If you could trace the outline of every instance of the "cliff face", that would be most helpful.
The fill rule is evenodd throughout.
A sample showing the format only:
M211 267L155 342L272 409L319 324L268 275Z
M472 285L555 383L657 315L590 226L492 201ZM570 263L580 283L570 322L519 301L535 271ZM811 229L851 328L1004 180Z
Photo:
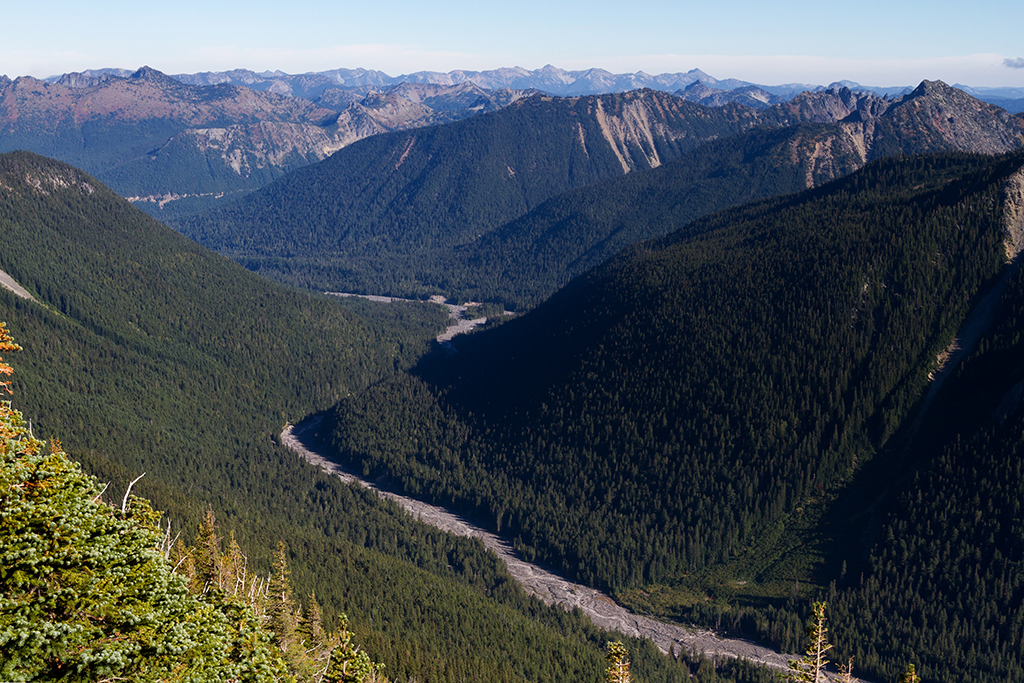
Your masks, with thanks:
M1008 177L1003 190L1004 232L1004 242L1008 259L1012 259L1018 256L1024 249L1024 167Z
M1019 148L1024 144L1024 121L1000 108L981 101L960 90L939 81L924 81L912 92L894 104L886 114L885 118L895 129L904 130L925 129L933 132L934 152L944 148L990 154L995 154Z
M1003 153L1024 147L1024 120L1000 108L976 99L964 92L940 82L926 82L900 99L892 101L870 94L852 92L846 89L815 93L806 93L773 110L784 122L791 121L838 124L826 130L809 130L791 143L790 159L794 163L803 158L807 170L806 187L813 187L855 170L872 160L888 156L949 151L989 154Z
M657 167L666 161L705 142L745 131L764 123L761 114L754 109L733 104L715 108L698 105L668 93L645 89L613 95L591 96L573 99L573 118L578 140L588 159L599 153L595 146L606 146L612 150L623 173Z

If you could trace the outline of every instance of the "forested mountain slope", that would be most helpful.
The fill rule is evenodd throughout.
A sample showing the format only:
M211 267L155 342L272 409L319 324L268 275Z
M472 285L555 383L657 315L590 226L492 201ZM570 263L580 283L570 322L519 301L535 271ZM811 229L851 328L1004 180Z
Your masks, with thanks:
M658 91L635 91L630 93L566 99L534 96L499 111L448 125L376 136L341 150L323 162L300 170L231 206L220 209L177 227L188 236L253 268L317 290L371 291L385 270L398 268L403 277L415 282L417 261L471 241L562 192L639 169L652 168L708 141L749 129L759 122L756 112L742 107L706 108Z
M457 124L374 138L342 150L324 162L294 173L237 204L177 226L185 233L264 275L312 289L416 296L431 293L533 304L575 275L605 259L630 242L672 232L687 221L726 206L818 185L848 173L874 158L942 150L999 153L1024 146L1024 121L941 83L926 82L897 102L843 89L805 94L763 112L735 105L718 108L699 106L662 93L639 91L611 96L564 99L535 97L493 114ZM666 209L660 217L636 208L652 205ZM639 172L652 178L621 181L622 174Z
M630 244L673 232L699 216L731 206L812 187L852 172L868 161L888 156L952 150L997 154L1024 146L1024 126L1020 120L941 83L926 82L895 104L876 96L844 90L802 94L774 111L785 120L797 119L803 123L776 128L764 127L708 143L655 169L572 191L554 198L524 216L440 258L434 268L422 262L417 264L444 292L470 300L499 300L514 307L535 305L573 278L607 259Z
M690 586L698 606L715 593L747 584L774 608L791 593L794 578L827 586L827 558L801 559L800 554L823 552L822 538L860 538L870 548L870 527L815 527L806 532L812 548L787 548L793 530L864 478L883 483L904 459L889 446L913 421L939 358L975 304L1006 268L1007 182L1024 164L1020 153L1006 157L944 156L878 161L844 179L804 193L768 200L703 218L661 240L637 245L570 284L526 316L460 342L457 355L428 363L343 401L333 412L335 444L342 459L372 476L385 476L414 494L455 505L488 519L528 557L537 557L585 581L618 589L655 584ZM875 672L898 666L886 632L873 627L865 614L846 627L859 647L874 653ZM931 656L942 652L927 624L917 624ZM728 581L708 572L732 566Z
M899 668L894 662L917 659L927 680L1004 681L1024 678L1024 508L1024 473L1021 447L1024 442L1024 416L1020 401L1024 378L1024 350L1021 333L1024 317L1024 280L1018 268L997 307L992 330L946 385L911 441L892 444L900 466L880 474L891 481L880 506L842 507L838 514L848 514L871 542L849 544L846 575L833 577L838 587L832 594L834 636L857 661L892 678Z
M829 162L828 175L840 176L858 169L863 163L861 151L851 144L840 149L834 139L843 132L839 124L805 124L798 126L771 129L761 128L708 143L649 172L634 173L563 193L517 219L432 261L418 261L420 275L451 295L465 300L498 301L516 310L535 306L570 280L605 261L632 244L672 232L713 211L807 188L810 177L821 174L818 161L807 152L820 143L832 143L834 152Z
M360 302L340 303L268 283L153 221L92 178L61 163L25 153L0 155L0 267L33 294L34 302L0 288L0 317L25 350L16 357L18 404L36 435L57 436L89 473L110 484L104 497L120 502L128 482L145 473L133 490L166 511L175 535L184 528L186 539L210 504L216 511L225 536L232 532L248 553L250 570L266 575L279 540L287 542L295 592L304 603L314 590L329 623L344 609L373 659L386 663L388 676L398 680L600 680L603 647L608 637L581 619L526 598L497 561L478 544L451 537L412 521L367 493L341 485L306 465L274 440L280 427L411 364L428 346L445 316L426 307L373 308ZM630 643L637 664L657 680L684 680L689 672L641 644Z

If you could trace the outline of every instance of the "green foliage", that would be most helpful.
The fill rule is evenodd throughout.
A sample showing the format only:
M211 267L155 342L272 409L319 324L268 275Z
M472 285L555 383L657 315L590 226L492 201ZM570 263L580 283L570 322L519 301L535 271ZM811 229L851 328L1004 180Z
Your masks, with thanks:
M914 664L909 664L905 672L900 676L899 683L920 683L921 679L916 673L915 666Z
M804 190L813 166L811 155L792 155L791 148L835 133L832 126L808 125L777 130L760 128L710 142L650 170L639 171L560 194L522 216L451 252L430 271L431 281L452 295L479 300L497 300L517 309L532 308L573 278L595 267L631 245L679 230L701 216L759 199ZM834 160L836 174L852 172L860 164L859 152L853 150Z
M607 666L605 674L605 679L606 683L632 683L632 679L629 668L630 666L628 651L624 645L620 642L610 642L606 643L606 658Z
M840 582L831 600L835 636L864 668L889 681L904 673L906 662L915 662L925 680L1004 681L1024 677L1021 645L1024 639L1024 472L1020 455L1024 436L1024 421L1019 398L1024 375L1024 278L1016 266L995 312L992 330L946 383L912 441L900 448L904 466L893 473L891 490L873 493L876 505L872 514L858 511L859 525L871 534L865 561Z
M126 482L148 473L134 488L166 513L174 531L200 529L212 505L217 525L171 545L171 561L180 576L195 577L199 539L220 538L222 562L216 566L216 589L210 577L192 587L212 597L235 591L238 573L267 579L279 541L286 541L293 596L316 594L326 633L337 632L343 607L364 651L395 680L559 681L601 679L607 637L579 613L569 613L526 596L498 560L477 542L448 535L417 522L365 490L346 486L308 466L272 438L286 421L326 407L338 397L405 367L428 347L444 319L430 307L322 299L267 283L154 223L87 176L64 165L27 154L0 155L0 268L26 286L40 303L26 301L0 288L0 319L9 319L26 349L18 374L22 408L38 433L60 433L87 472L111 483L104 496L120 503ZM634 670L646 680L685 681L691 667L670 661L651 646L629 640ZM296 631L301 639L308 630L306 602Z
M130 495L121 510L98 501L102 490L69 459L55 438L47 445L33 436L20 412L0 403L0 547L0 648L4 653L0 676L12 680L94 681L118 676L140 681L280 680L287 675L269 639L250 611L215 600L201 600L189 593L185 580L175 574L157 548L161 535L157 523L159 518L146 501Z
M632 244L671 233L699 217L724 208L817 186L852 172L869 160L950 150L1010 148L1021 143L1017 124L975 107L964 94L926 88L877 117L861 110L871 121L856 135L849 134L854 122L808 123L832 118L814 109L848 106L848 93L821 93L819 102L802 113L785 105L760 112L736 106L709 108L651 91L577 98L532 97L498 112L455 124L375 137L344 148L322 163L300 170L236 202L189 219L169 219L186 234L269 278L310 289L415 296L441 293L451 298L493 301L518 309L533 307L569 281ZM988 116L993 138L985 141L952 134L933 112L939 101L949 117ZM617 128L616 115L650 127L647 141L630 140L633 123ZM624 128L630 129L622 139L611 140Z
M269 633L289 673L298 680L316 683L386 683L386 679L380 672L385 666L372 662L367 652L353 643L353 635L348 629L348 618L344 613L338 616L339 632L325 631L322 612L314 594L310 595L305 611L297 604L292 590L287 550L283 542L279 542L270 576L264 577L250 572L246 555L233 537L226 550L222 552L214 514L209 509L203 520L196 544L184 556L197 558L196 562L175 564L176 571L184 565L180 572L192 592L222 602L243 604Z
M1021 667L1016 583L1020 480L1013 466L1021 437L1015 413L1000 426L974 434L1013 393L1024 358L1002 350L1004 361L958 403L938 399L909 443L936 359L1004 271L1002 185L1023 159L1011 157L941 156L879 162L827 187L714 215L662 240L637 246L574 282L529 314L457 343L457 355L422 362L412 374L382 382L342 402L333 413L332 437L342 459L372 477L386 476L405 490L485 518L529 559L538 558L583 581L619 589L661 582L692 594L688 609L667 614L799 647L804 600L827 589L839 649L870 676L892 679L913 659L939 680L1014 678ZM755 599L740 607L728 603L741 582ZM726 565L736 571L726 579L709 573Z
M536 556L586 583L618 589L670 579L729 560L812 498L844 484L911 412L939 351L948 344L977 293L999 272L1003 262L997 181L954 178L984 169L988 159L939 159L881 163L826 188L717 215L658 243L641 245L576 281L529 314L458 344L458 355L421 365L411 377L394 378L342 402L334 412L334 441L340 456L370 476L388 475L408 491L484 516L509 536L528 559Z

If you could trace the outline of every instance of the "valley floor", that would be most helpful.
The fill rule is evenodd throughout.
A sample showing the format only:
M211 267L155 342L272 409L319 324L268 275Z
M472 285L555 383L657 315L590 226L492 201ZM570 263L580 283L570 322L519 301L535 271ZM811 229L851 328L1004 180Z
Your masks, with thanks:
M317 451L317 447L309 437L318 427L321 418L314 417L297 426L287 425L282 432L281 441L308 462L340 478L346 483L354 483L366 487L395 502L417 519L449 533L478 539L505 562L511 575L530 593L550 604L557 604L569 610L577 607L600 628L617 631L630 636L650 639L664 652L685 650L711 657L741 658L777 669L787 669L789 660L798 656L781 654L747 641L721 638L709 631L688 628L633 614L615 603L610 597L592 588L572 583L540 567L523 561L506 541L487 531L471 524L458 515L441 508L385 490L346 471Z
M447 349L451 353L455 352L450 343L455 336L468 332L488 322L488 318L484 317L470 319L465 317L468 305L449 304L443 296L435 295L430 298L430 303L446 307L449 311L449 323L445 330L436 336L436 341ZM377 295L366 295L336 292L326 292L326 294L339 297L357 297L381 303L401 302L412 303L423 303L417 300L394 297Z

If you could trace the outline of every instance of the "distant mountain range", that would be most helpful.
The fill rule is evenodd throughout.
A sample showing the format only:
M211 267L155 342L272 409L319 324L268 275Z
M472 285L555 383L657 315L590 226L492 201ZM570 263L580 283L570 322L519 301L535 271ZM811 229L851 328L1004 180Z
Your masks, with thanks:
M123 195L162 219L207 208L221 199L257 189L292 170L320 160L355 141L381 133L446 123L498 110L529 95L586 96L646 88L670 93L678 98L713 107L737 104L764 110L810 94L849 92L858 100L869 96L889 102L909 92L908 87L868 88L844 80L828 87L804 84L761 86L733 79L719 80L697 69L678 74L615 74L599 69L568 71L549 66L532 71L516 68L483 71L421 72L396 77L366 69L343 69L299 75L241 70L169 76L147 66L134 71L104 68L40 79L0 77L0 152L24 149L54 157L85 169ZM1010 111L1023 108L1024 89L970 89L974 97L994 99Z
M489 91L467 82L451 86L409 83L358 95L335 89L314 101L231 84L191 85L146 67L127 74L105 71L66 75L48 82L24 76L13 81L0 77L0 152L24 149L54 157L87 170L121 194L154 209L174 200L186 204L255 189L292 170L323 158L358 139L390 131L448 122L498 109L528 94L517 90Z
M673 92L684 91L696 83L723 92L756 88L779 100L789 99L802 92L846 87L852 90L870 91L883 96L898 96L910 91L914 85L870 86L847 80L836 81L828 85L795 83L776 85L757 84L732 78L718 79L700 70L653 75L642 72L615 74L603 69L566 70L547 65L539 69L530 70L520 67L509 67L483 71L455 70L448 72L423 71L394 76L372 69L337 69L299 74L289 74L279 70L258 72L245 69L172 75L179 81L194 85L232 84L278 94L316 100L332 89L368 92L404 83L448 85L471 83L485 89L496 90L500 89L537 90L557 96L575 96L612 93L644 88ZM1000 87L977 87L955 84L983 101L1008 101L1024 99L1024 88ZM123 69L98 69L46 78L46 82L87 83L104 78L129 76L134 72Z

